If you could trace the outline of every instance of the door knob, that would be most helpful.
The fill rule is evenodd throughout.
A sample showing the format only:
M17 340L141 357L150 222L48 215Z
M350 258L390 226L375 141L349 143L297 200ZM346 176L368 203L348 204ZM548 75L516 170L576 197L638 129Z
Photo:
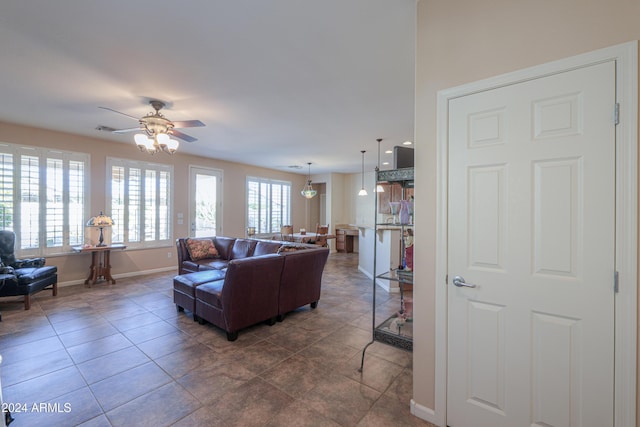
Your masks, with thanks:
M455 276L453 280L453 284L458 287L465 287L474 288L477 286L474 284L466 283L464 278L460 276Z

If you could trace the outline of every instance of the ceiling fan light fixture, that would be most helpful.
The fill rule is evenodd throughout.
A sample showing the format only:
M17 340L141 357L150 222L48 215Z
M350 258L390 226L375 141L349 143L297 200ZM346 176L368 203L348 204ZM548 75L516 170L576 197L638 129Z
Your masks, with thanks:
M160 148L164 150L167 146L170 139L169 135L165 133L161 133L156 136L156 138L157 142L160 147Z
M155 152L154 141L144 134L136 134L134 137L136 144L140 150L140 151L149 153L154 154Z
M179 142L173 138L178 138L188 142L195 142L197 139L174 128L197 127L202 127L206 125L199 120L189 120L173 122L160 113L160 110L165 107L165 102L157 100L148 101L155 111L149 113L139 119L128 114L106 107L98 107L100 108L124 115L138 121L140 126L136 128L116 129L104 126L99 126L95 129L107 131L118 134L135 131L143 131L134 136L135 145L142 151L152 155L160 151L170 154L174 154L179 147Z
M176 140L171 138L169 139L168 139L165 150L167 152L170 154L172 154L176 152L179 146L179 142Z

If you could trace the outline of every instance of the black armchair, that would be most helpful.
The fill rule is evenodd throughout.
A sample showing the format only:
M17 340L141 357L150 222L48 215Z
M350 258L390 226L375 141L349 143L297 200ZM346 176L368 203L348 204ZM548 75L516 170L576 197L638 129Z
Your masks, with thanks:
M29 310L31 305L30 296L35 293L45 289L52 289L53 296L57 295L57 266L45 266L45 258L21 259L16 259L14 251L15 243L15 232L7 230L0 230L0 297L15 296L24 296L25 310Z

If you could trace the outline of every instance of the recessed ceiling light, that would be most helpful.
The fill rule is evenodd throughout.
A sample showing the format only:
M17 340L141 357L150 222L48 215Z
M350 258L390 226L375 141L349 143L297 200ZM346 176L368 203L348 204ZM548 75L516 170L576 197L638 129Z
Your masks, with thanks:
M394 152L391 150L387 150L386 149L385 154L391 154Z
M403 145L412 145L412 142L410 141L407 141L403 142Z
M287 168L294 169L302 169L302 166L298 165L290 165L286 167L289 167Z
M389 162L383 162L382 165L389 165Z

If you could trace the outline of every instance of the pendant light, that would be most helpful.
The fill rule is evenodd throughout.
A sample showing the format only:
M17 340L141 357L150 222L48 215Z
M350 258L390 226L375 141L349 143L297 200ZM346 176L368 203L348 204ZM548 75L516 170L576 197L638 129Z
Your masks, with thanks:
M379 179L377 178L380 167L380 145L382 140L383 139L379 138L377 139L378 145L378 153L377 151L378 156L377 161L377 165L375 170L376 174L375 179L376 183ZM382 185L378 182L375 188L374 187L374 192L379 193L384 193L384 189Z
M309 169L307 183L303 189L301 191L301 195L306 198L310 199L317 195L317 191L312 188L310 176L310 168L311 162L308 162L308 167Z
M367 151L363 150L361 151L362 155L362 187L358 194L360 196L367 196L368 194L364 186L364 153Z

